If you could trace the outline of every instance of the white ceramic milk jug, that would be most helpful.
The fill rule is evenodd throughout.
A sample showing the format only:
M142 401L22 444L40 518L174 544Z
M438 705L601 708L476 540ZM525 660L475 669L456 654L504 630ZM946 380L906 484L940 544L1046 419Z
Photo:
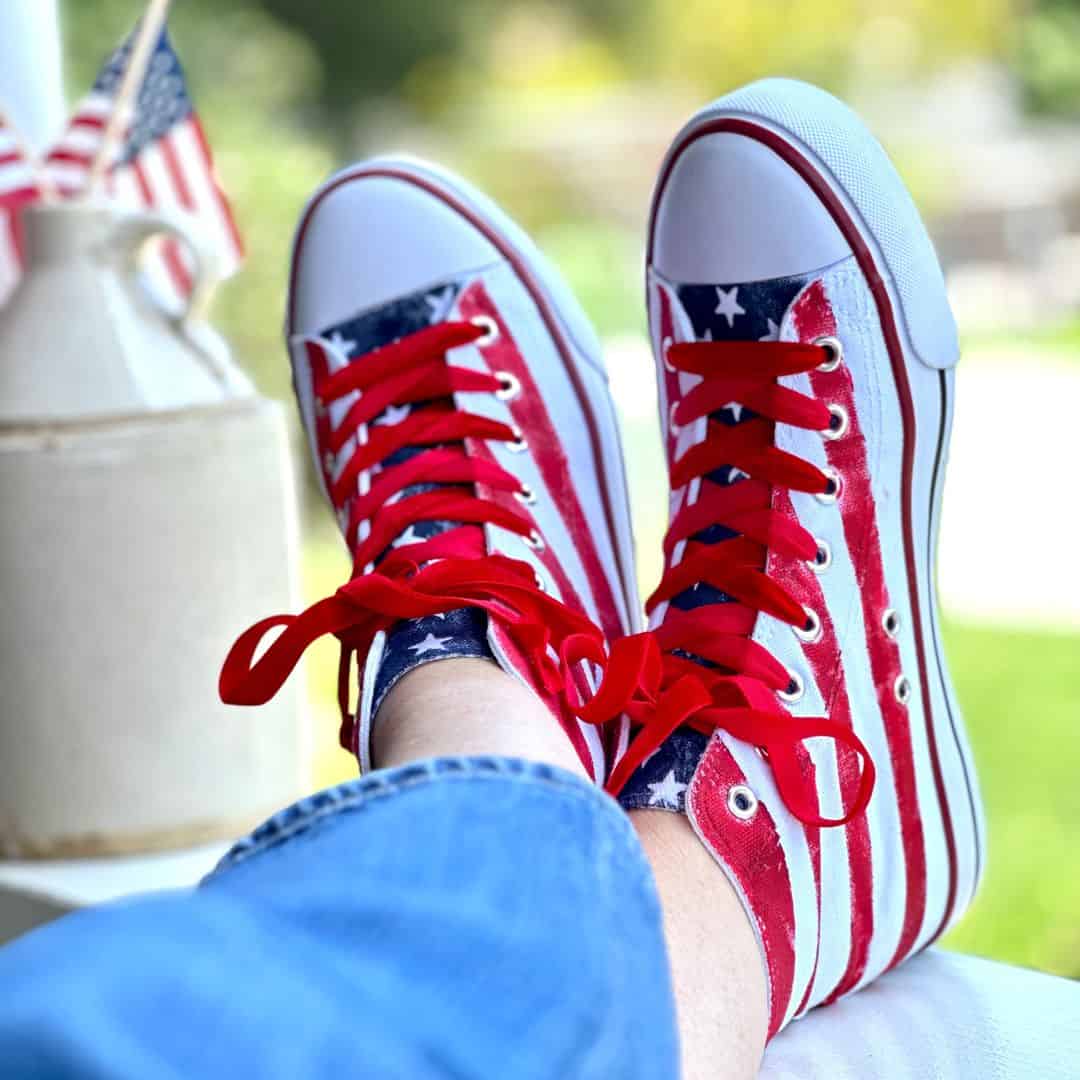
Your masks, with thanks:
M98 854L174 847L236 834L294 797L308 782L307 740L297 681L264 710L240 710L221 705L216 692L219 665L235 635L268 610L291 610L297 603L297 525L286 428L280 406L257 396L199 312L217 280L213 259L188 220L105 204L32 207L24 216L26 272L0 314L0 854L23 857ZM143 287L135 266L143 243L162 236L180 240L195 259L193 305L181 314L164 311Z

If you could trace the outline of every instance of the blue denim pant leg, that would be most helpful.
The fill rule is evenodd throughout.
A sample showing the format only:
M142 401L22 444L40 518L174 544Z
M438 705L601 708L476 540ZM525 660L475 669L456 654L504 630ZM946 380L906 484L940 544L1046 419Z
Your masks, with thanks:
M510 759L438 759L378 773L318 794L281 813L238 845L198 889L141 898L75 914L0 948L0 1077L127 1077L151 1080L168 1077L312 1077L601 1078L608 1080L673 1077L678 1071L674 1012L656 892L647 862L625 815L601 792L558 770Z

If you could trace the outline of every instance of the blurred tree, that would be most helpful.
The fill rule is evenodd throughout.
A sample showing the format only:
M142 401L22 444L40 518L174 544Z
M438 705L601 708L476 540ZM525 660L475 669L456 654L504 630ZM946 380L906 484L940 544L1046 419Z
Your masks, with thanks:
M1015 65L1027 103L1033 110L1060 115L1080 116L1080 0L1041 0L1033 10L1021 18L1018 29Z
M658 74L695 83L717 93L763 75L782 74L805 78L840 92L853 80L907 79L930 67L958 58L1000 53L1009 36L1011 0L908 0L887 3L882 0L780 0L718 4L711 0L653 0L644 38L638 40L638 59Z

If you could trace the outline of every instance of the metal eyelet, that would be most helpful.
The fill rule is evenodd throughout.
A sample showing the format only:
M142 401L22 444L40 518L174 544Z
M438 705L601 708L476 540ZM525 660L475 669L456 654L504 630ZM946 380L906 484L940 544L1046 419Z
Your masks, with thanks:
M776 691L778 697L782 700L789 703L794 703L801 700L805 692L805 685L801 676L796 671L789 672L790 679L787 687L782 690Z
M830 426L822 431L822 437L828 440L835 440L841 438L848 432L850 425L850 420L848 412L842 405L834 403L827 406L831 416Z
M539 591L545 593L549 592L546 580L541 576L539 572L535 572L534 577L536 586Z
M545 550L546 544L542 536L537 529L533 528L528 535L523 538L526 544L534 551L541 552Z
M756 815L759 803L757 797L751 789L744 785L734 785L729 790L727 801L728 808L732 815L741 820L750 820Z
M899 614L896 610L890 608L883 613L881 622L884 631L891 639L896 639L899 633L901 622Z
M900 704L905 705L909 702L912 694L912 686L910 681L905 675L901 674L896 679L894 685L894 693L897 700Z
M508 401L517 397L521 391L521 384L519 379L511 373L506 371L499 371L494 374L500 384L499 388L495 391L495 397L502 401Z
M474 344L481 346L489 345L498 339L500 333L498 325L494 319L489 316L483 315L478 315L469 320L475 326L485 331L483 335L475 340Z
M515 453L519 453L528 449L528 443L521 429L515 426L513 430L514 439L505 444L510 451Z
M677 370L671 364L668 359L668 352L674 343L672 337L668 336L662 339L661 344L661 352L663 359L663 364L666 371L673 373Z
M830 545L822 539L817 539L817 551L815 557L809 561L810 567L817 573L823 573L831 566L833 557Z
M842 494L843 486L842 478L838 471L828 465L820 469L830 483L830 487L827 491L813 494L816 500L825 505L830 505L836 503Z
M522 503L526 505L534 505L537 501L537 495L530 485L526 484L522 484L521 488L513 494Z
M675 414L679 403L674 401L671 405L669 412L669 433L672 435L677 435L680 430L680 426L675 418Z
M814 339L813 344L823 349L829 354L829 358L818 366L817 371L828 373L837 370L843 361L843 346L840 340L830 335Z
M792 630L801 641L812 644L820 641L823 631L820 617L812 608L804 608L806 615L806 623L802 626L793 625Z

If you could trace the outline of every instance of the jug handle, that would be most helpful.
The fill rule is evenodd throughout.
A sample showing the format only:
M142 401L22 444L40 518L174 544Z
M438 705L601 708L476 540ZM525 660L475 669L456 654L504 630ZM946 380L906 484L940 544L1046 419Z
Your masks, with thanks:
M131 281L136 278L140 250L154 237L164 237L176 240L190 253L193 263L193 288L185 306L180 313L167 308L151 296L150 301L200 355L209 372L223 385L246 390L249 382L231 365L226 345L205 320L212 295L224 277L221 257L207 240L195 217L179 211L125 209L113 222L108 246L121 257L124 271Z

